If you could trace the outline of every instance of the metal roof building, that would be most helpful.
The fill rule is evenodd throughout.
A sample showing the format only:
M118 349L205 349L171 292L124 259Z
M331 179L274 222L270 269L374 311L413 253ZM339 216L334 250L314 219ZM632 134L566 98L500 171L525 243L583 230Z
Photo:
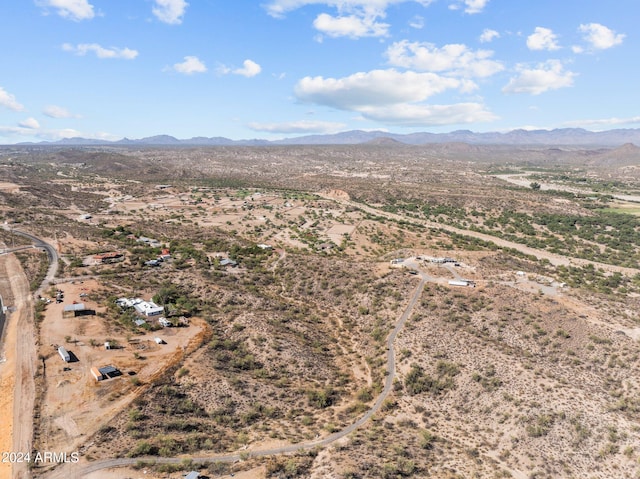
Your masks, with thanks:
M92 311L87 310L84 303L75 303L68 305L64 306L63 311L63 317L71 317L80 316L88 314L92 314Z

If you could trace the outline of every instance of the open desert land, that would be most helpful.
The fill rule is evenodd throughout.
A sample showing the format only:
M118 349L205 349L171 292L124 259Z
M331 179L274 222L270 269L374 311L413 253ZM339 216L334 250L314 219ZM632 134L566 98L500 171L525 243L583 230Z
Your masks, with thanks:
M185 147L7 147L0 150L0 220L6 227L0 234L13 265L33 293L33 414L9 414L2 430L30 432L33 451L79 452L79 462L32 464L20 471L25 477L178 478L195 469L207 477L320 478L640 478L640 226L635 199L640 191L638 150L487 147L452 144L415 146L366 144L355 146ZM48 255L35 248L9 252L30 242L16 232L27 232L55 247L59 260L54 280L46 279ZM0 363L4 391L15 387L14 361ZM120 298L154 301L157 314L147 316ZM90 369L111 365L122 373L98 382ZM16 313L9 312L6 347L15 340ZM67 363L57 348L62 347L71 355Z

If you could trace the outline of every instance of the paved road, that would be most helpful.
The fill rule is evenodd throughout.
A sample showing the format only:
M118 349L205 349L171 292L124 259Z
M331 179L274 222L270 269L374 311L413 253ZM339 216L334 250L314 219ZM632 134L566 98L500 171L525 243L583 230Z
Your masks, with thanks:
M419 271L420 282L414 291L408 304L389 335L386 342L387 352L387 373L383 389L373 405L360 419L345 428L322 439L279 447L266 449L247 450L242 454L248 454L252 457L260 457L290 453L321 447L325 447L350 434L367 422L380 410L392 389L396 371L396 363L394 347L395 339L406 323L422 293L425 283L432 278ZM50 473L43 476L47 479L66 479L70 477L83 477L90 473L104 469L134 465L141 460L153 461L160 464L179 463L186 459L190 459L196 462L234 462L241 459L241 453L201 456L184 456L177 458L170 458L148 457L110 459L98 461L81 466L74 464L68 464L62 465Z
M31 240L34 247L44 250L47 254L49 263L49 268L45 277L37 292L35 293L40 294L49 284L53 282L58 268L58 261L59 257L54 246L46 242L42 239L29 233L20 230L10 229L13 233ZM5 229L9 230L9 228L5 225Z

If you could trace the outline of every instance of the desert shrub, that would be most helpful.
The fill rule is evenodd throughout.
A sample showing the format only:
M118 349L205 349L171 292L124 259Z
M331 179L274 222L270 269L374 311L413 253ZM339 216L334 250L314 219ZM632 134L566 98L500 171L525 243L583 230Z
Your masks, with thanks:
M337 397L336 392L330 387L319 390L310 390L306 392L309 405L321 409L326 408L332 405L335 401Z
M455 384L453 377L458 374L460 368L456 365L445 361L439 361L437 367L438 377L434 378L426 374L421 366L413 364L405 379L405 387L409 394L414 395L426 392L436 395L441 393L446 390L454 388Z

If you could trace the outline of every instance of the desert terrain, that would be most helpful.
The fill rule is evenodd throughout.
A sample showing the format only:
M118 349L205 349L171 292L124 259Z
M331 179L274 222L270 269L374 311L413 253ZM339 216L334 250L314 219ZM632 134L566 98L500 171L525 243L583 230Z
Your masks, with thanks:
M335 478L615 478L640 476L640 240L638 155L635 149L561 150L544 147L516 148L445 144L420 146L367 144L334 146L204 147L0 147L1 296L10 309L3 339L1 414L3 450L53 451L74 459L0 465L2 477L178 478L195 469L204 477ZM152 301L158 310L149 316L122 299ZM98 381L91 368L113 366L118 372ZM31 234L56 251L49 253L19 232Z

